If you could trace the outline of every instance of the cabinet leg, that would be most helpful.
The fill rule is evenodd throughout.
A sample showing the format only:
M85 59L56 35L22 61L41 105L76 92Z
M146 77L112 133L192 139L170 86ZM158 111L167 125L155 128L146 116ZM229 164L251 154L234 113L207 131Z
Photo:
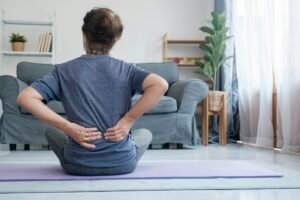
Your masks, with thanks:
M219 129L220 144L222 145L226 145L227 143L227 104L226 97L224 94L223 99L223 107L220 114L219 127L220 131Z
M220 115L219 118L219 141L220 145L225 145L225 139L226 141L225 137L226 133L224 120L224 116Z
M209 127L209 123L208 106L208 98L205 98L205 99L202 104L202 144L205 146L209 145L208 144L208 137Z

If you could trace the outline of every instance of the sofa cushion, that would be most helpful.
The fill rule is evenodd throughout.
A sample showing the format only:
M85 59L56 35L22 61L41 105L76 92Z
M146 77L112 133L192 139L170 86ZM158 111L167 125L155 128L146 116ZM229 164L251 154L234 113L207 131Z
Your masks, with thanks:
M65 114L65 111L63 106L61 102L57 101L51 101L46 105L55 112L59 114ZM21 109L21 113L26 114L32 114L30 113L24 109L22 107Z
M162 96L158 104L152 108L147 112L144 114L157 114L168 113L172 113L177 111L177 103L175 99L171 97L166 96ZM140 95L134 95L132 99L132 105L136 104L136 103L139 99L142 96Z

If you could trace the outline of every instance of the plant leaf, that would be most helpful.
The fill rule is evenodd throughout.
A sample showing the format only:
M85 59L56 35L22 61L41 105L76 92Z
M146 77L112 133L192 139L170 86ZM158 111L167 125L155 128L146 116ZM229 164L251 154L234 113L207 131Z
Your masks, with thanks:
M212 46L215 46L215 42L213 37L211 36L207 36L205 37L205 41L207 41L207 42L212 44Z
M213 29L207 26L204 26L200 28L200 30L206 33L213 35L215 32Z
M232 36L226 36L224 39L225 41L230 39L234 37Z
M212 58L211 55L207 54L206 53L203 57L203 59L207 62L212 62Z
M203 43L199 45L199 48L205 51L205 52L212 53L212 48L207 44L203 44Z
M234 57L235 56L228 56L224 58L220 61L219 66L219 67L223 65L226 61Z

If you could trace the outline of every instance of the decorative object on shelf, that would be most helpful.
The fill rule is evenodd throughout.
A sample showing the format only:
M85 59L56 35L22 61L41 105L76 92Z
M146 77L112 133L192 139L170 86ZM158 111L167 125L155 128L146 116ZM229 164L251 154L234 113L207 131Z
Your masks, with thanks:
M174 63L179 64L180 62L180 58L176 57L173 59L173 61Z
M185 56L182 60L182 64L188 64L188 58L186 57Z
M25 42L27 42L27 41L24 35L22 35L18 33L12 33L10 36L10 40L12 48L12 51L24 51L25 47Z
M231 38L231 36L227 36L228 28L225 26L226 20L225 14L219 14L215 12L211 12L212 20L208 22L208 25L202 27L199 29L208 35L205 38L204 43L200 44L199 48L203 50L204 54L202 62L198 62L197 64L199 67L198 72L207 76L210 80L212 84L212 91L210 91L208 96L203 104L203 110L204 110L202 118L203 136L203 144L207 146L208 140L208 132L209 122L208 118L212 115L219 115L220 119L219 124L220 128L219 132L220 136L220 144L224 145L226 144L227 132L227 93L222 91L216 91L216 83L215 85L217 70L229 59L233 57L231 56L224 57L224 53L226 46L226 41Z
M197 64L196 63L196 60L194 58L190 58L189 60L188 58L188 64L193 65Z

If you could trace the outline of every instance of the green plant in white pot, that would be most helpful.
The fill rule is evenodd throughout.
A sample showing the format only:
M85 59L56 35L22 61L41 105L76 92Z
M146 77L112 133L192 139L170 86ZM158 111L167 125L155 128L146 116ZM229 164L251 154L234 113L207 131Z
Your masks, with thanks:
M27 41L24 35L22 35L18 33L12 33L10 36L10 41L12 46L12 50L15 51L24 51L25 47L25 42Z
M224 52L226 48L226 42L232 37L227 35L228 29L226 26L226 19L225 14L219 14L215 12L211 12L212 20L206 25L201 27L200 30L206 34L206 36L203 43L200 44L199 48L204 51L204 55L202 61L197 64L199 67L199 72L204 75L208 77L212 84L213 91L217 90L216 89L216 75L219 68L229 59L233 56L224 56ZM212 94L210 91L210 97Z

